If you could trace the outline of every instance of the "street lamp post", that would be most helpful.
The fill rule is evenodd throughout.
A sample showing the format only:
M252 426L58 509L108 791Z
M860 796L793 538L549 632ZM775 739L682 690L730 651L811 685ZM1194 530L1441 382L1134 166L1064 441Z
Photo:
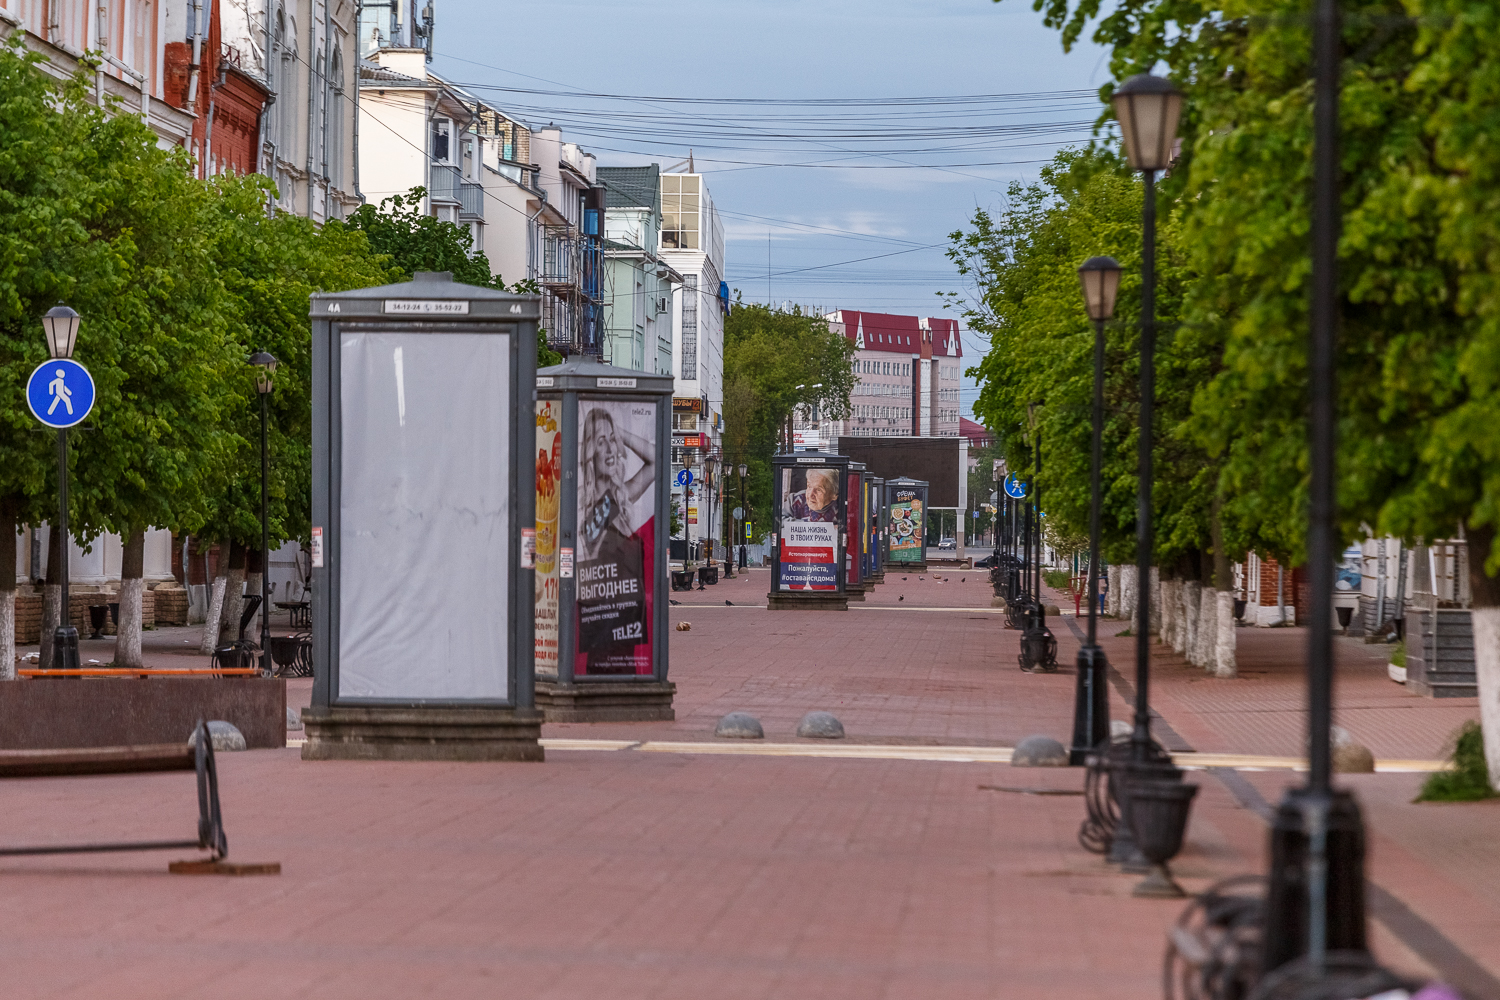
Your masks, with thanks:
M260 612L261 618L261 669L263 674L270 675L273 669L270 647L269 602L269 543L268 498L269 462L268 453L268 399L272 389L272 377L279 362L267 352L261 351L251 356L250 363L259 369L257 376L257 390L260 400L261 499L261 519L262 539L261 554L262 600Z
M1087 313L1094 326L1094 370L1093 374L1090 539L1088 597L1089 612L1086 643L1079 649L1076 662L1075 709L1070 764L1082 766L1090 753L1108 739L1107 657L1097 643L1098 583L1100 563L1103 385L1105 350L1104 325L1113 315L1122 268L1113 258L1096 256L1089 259L1080 267L1079 272Z
M703 463L705 473L704 488L706 495L707 517L706 521L707 547L708 554L705 565L709 567L713 567L714 543L712 535L714 526L713 513L714 489L715 485L714 474L717 462L715 457L711 452L705 456ZM701 578L699 589L705 589Z
M78 630L70 624L69 567L69 515L67 445L68 428L64 427L58 430L57 449L59 505L58 531L62 537L56 551L60 553L61 608L53 642L53 669L74 670L79 669ZM80 320L79 313L60 303L44 314L43 323L50 356L54 360L72 359Z
M1140 355L1137 544L1136 700L1128 760L1112 770L1111 786L1117 779L1120 816L1110 849L1109 859L1123 862L1127 870L1151 870L1137 840L1144 835L1155 841L1170 839L1138 825L1134 791L1142 792L1139 817L1170 815L1175 822L1186 823L1191 795L1197 787L1181 784L1182 773L1152 739L1149 712L1150 638L1150 576L1154 550L1153 499L1154 355L1156 328L1155 299L1156 174L1170 166L1184 96L1168 79L1140 73L1124 81L1111 98L1121 130L1127 160L1144 178ZM1182 896L1182 890L1169 878L1162 861L1157 862L1152 875L1134 890L1135 895ZM1149 804L1186 795L1179 811L1151 810Z
M1155 280L1155 176L1170 164L1183 97L1169 80L1141 73L1124 81L1112 97L1130 166L1144 175L1140 358L1137 547L1138 595L1135 643L1137 666L1135 718L1132 739L1132 760L1146 762L1151 741L1149 706L1150 610L1150 575L1154 546L1153 507L1154 351L1156 328L1154 302Z
M737 540L743 552L747 541L745 536L743 526L748 520L749 511L746 500L745 482L748 468L746 463L741 462L738 466L740 493L741 501L740 505L747 517L742 518L740 531L741 537ZM747 569L745 559L740 559L740 569Z
M1332 631L1330 596L1333 592L1335 491L1335 354L1339 315L1337 264L1339 221L1338 110L1341 36L1337 0L1317 0L1314 9L1314 146L1311 325L1309 351L1310 417L1310 482L1308 540L1308 571L1311 595L1308 640L1308 779L1305 787L1287 789L1273 824L1263 968L1268 972L1305 955L1304 982L1325 979L1329 952L1366 952L1364 853L1365 833L1360 811L1351 793L1331 787Z

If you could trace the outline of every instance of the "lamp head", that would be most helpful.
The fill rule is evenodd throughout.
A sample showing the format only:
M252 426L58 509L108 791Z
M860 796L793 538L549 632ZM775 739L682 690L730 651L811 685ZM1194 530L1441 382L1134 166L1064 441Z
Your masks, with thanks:
M740 463L738 467L738 472L740 477L743 478L746 476L748 466L744 463Z
M1114 258L1106 256L1097 256L1089 258L1078 270L1087 312L1090 319L1096 322L1106 321L1113 317L1122 268Z
M79 313L60 302L44 315L43 323L50 354L53 359L69 359L73 356L80 319Z
M1121 128L1127 159L1131 167L1139 171L1161 171L1170 165L1183 99L1183 95L1170 80L1148 74L1138 74L1127 79L1115 91L1111 101Z
M278 361L266 351L258 351L250 357L250 364L260 369L257 375L257 392L264 394L270 392L272 387L271 376L278 366Z

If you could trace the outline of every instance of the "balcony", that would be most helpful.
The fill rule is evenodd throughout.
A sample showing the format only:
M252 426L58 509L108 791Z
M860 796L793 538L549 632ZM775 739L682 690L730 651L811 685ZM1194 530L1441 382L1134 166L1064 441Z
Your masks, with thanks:
M460 182L459 196L461 204L459 217L467 219L484 219L484 192L481 184L470 182Z
M459 167L441 164L433 164L430 169L431 182L429 186L429 198L435 202L461 203L460 190L462 183Z

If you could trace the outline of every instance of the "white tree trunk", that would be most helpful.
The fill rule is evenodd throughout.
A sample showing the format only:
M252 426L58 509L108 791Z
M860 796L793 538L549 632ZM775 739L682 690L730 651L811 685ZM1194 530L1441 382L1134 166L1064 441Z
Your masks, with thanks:
M1161 605L1161 623L1159 629L1160 642L1176 651L1180 652L1181 647L1179 642L1182 602L1181 581L1174 577L1160 581Z
M118 595L120 607L114 665L119 667L142 668L142 631L144 580L139 578L126 578L121 581L121 588Z
M245 592L251 595L261 595L261 573L246 573ZM259 610L247 629L247 638L253 639L258 642L260 631L259 623L262 615L266 614L267 608L263 605Z
M16 590L0 590L0 680L15 680L17 676L15 633L16 618L15 611Z
M200 643L200 654L211 655L218 643L220 618L228 581L224 575L218 575L213 580L209 600L209 604Z
M227 572L225 592L222 603L222 610L219 622L219 639L221 643L228 643L237 640L239 635L239 620L243 605L243 591L246 571L242 568L230 568Z
M1116 618L1120 617L1121 566L1110 566L1107 571L1108 588L1105 605L1105 614Z
M53 640L56 629L60 626L61 612L61 584L46 584L43 589L44 602L40 638L40 656L38 667L49 670L53 664Z
M1211 669L1214 661L1219 613L1217 596L1218 592L1208 585L1201 588L1197 633L1197 637L1191 662L1200 668Z
M1163 599L1162 601L1163 586L1159 568L1154 566L1150 568L1149 579L1150 597L1149 632L1160 636L1162 629Z
M1211 665L1214 676L1222 678L1232 678L1238 675L1235 652L1237 639L1234 618L1234 602L1235 596L1233 591L1216 591L1218 626L1216 633L1215 654Z
M1138 605L1138 575L1135 566L1120 566L1120 595L1118 607L1118 612L1121 618L1131 623L1130 627L1134 628Z
M1183 617L1180 628L1180 636L1181 652L1190 662L1194 662L1198 644L1198 630L1202 589L1201 581L1189 580L1182 583L1182 599Z
M1477 685L1480 705L1480 719L1483 732L1485 755L1492 786L1500 792L1500 607L1476 607L1471 610Z

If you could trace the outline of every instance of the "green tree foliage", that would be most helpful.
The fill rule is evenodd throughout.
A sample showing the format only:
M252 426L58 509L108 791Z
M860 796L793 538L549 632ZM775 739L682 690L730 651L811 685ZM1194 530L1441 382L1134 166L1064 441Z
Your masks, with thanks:
M416 271L451 271L455 281L482 287L506 288L501 278L492 274L487 255L472 248L472 235L468 229L424 213L425 187L413 187L406 195L393 195L382 200L378 208L365 203L350 215L343 225L364 233L374 251L388 256L394 266L408 281Z
M215 199L215 264L232 305L229 333L236 360L224 424L236 434L237 454L214 496L211 514L201 534L208 538L238 542L258 550L260 543L259 393L248 356L264 349L279 361L267 399L270 467L268 517L272 545L309 538L311 481L311 344L308 298L314 291L337 291L403 280L387 256L372 251L365 232L333 222L318 228L309 220L283 212L269 216L259 207L265 204L270 182L261 176L220 178L212 185Z
M991 431L1010 471L1037 479L1051 524L1064 535L1086 537L1088 531L1094 330L1085 313L1076 269L1089 256L1109 254L1125 267L1114 320L1106 329L1103 539L1105 558L1115 562L1134 559L1137 478L1139 345L1138 330L1142 187L1114 156L1104 153L1067 151L1044 169L1037 184L1012 184L1003 213L977 211L968 229L953 233L949 255L978 292L964 310L967 326L990 339L990 350L971 372L982 384L974 411ZM1211 493L1213 464L1182 428L1190 413L1191 392L1215 363L1212 347L1174 322L1186 278L1174 225L1167 219L1158 232L1158 398L1155 452L1158 565L1198 560L1209 539L1207 493ZM1036 476L1039 441L1041 472Z
M735 466L742 461L750 467L746 483L748 519L769 525L765 512L771 509L770 459L777 450L780 430L797 405L816 404L827 419L847 418L856 377L853 367L854 347L846 338L832 332L823 317L737 302L724 323L725 462ZM821 389L809 388L821 382Z

